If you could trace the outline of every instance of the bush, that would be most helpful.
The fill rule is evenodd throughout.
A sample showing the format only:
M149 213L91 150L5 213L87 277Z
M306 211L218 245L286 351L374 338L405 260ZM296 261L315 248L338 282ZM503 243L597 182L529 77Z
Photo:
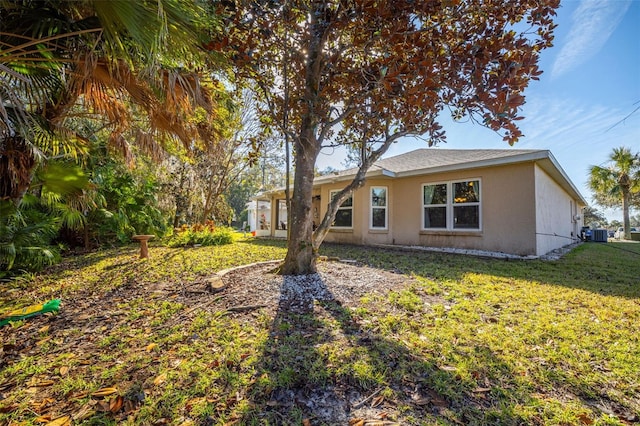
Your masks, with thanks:
M168 247L176 247L192 245L212 246L229 244L233 242L233 229L226 227L216 227L213 222L208 221L204 224L197 224L190 226L184 225L175 232L168 242Z
M38 271L59 261L60 257L58 249L51 243L60 228L60 221L45 212L39 210L33 196L27 194L19 208L7 200L0 200L0 278L10 277L25 271Z

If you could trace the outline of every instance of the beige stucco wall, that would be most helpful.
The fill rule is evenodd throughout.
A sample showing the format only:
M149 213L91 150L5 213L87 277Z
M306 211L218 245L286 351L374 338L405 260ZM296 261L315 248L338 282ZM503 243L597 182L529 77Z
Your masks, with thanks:
M543 169L536 165L535 169L536 207L536 255L543 255L552 250L572 243L578 234L581 224L581 220L575 220L575 216L581 213L581 206L577 205L578 201L573 198L550 177Z
M479 168L471 170L397 178L381 176L368 179L364 187L353 193L353 229L331 229L324 240L328 242L371 245L380 244L456 248L484 250L521 255L541 255L570 243L578 237L582 221L575 216L581 216L583 204L580 200L572 197L542 168L534 162ZM479 179L481 183L481 207L480 230L422 230L422 185L426 184ZM387 230L370 230L370 189L375 186L387 187ZM324 183L314 189L313 213L316 224L324 217L331 191L343 189L347 182ZM285 237L286 231L276 231L273 226L265 233ZM270 224L276 223L275 209L271 208ZM273 195L271 202L274 207L277 196Z
M460 172L443 173L402 178L380 178L368 180L364 187L354 193L354 228L349 230L331 230L325 241L358 244L383 244L414 245L436 247L449 247L495 251L523 255L536 254L536 241L535 172L533 163L476 169ZM481 231L421 231L422 211L422 184L469 179L481 179ZM388 231L369 230L369 191L372 186L388 186ZM321 188L321 214L324 215L330 191L341 189L344 183L324 184Z
M354 227L351 229L332 229L326 236L325 241L329 242L359 244L393 244L393 225L391 225L391 218L395 210L394 201L394 188L398 181L385 177L376 179L368 179L364 187L354 192L353 197L353 221ZM380 186L387 187L387 203L388 225L387 230L373 230L369 229L370 220L369 195L370 188ZM332 191L340 190L345 186L344 182L332 184L326 184L321 187L321 210L320 208L322 218L326 212L331 190Z

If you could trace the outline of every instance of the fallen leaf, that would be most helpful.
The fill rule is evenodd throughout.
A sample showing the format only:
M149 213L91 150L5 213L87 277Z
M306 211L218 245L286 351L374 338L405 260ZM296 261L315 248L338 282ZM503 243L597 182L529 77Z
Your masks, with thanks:
M73 400L80 399L82 399L88 396L88 392L81 392L74 394L69 397Z
M53 380L43 380L34 384L37 387L44 387L52 385L55 383Z
M491 388L487 388L479 387L477 388L476 388L471 392L476 393L483 393L490 392L491 390Z
M365 420L361 418L357 418L349 420L349 426L364 426L365 422Z
M88 418L93 415L94 411L91 407L89 404L85 405L78 411L72 415L73 420L80 422L83 420Z
M444 366L440 366L439 368L444 371L455 371L458 369L455 367L446 365Z
M39 423L50 423L52 418L51 415L47 414L48 415L43 415L39 416L34 419L34 422Z
M67 366L62 366L61 368L60 366L59 372L61 376L65 376L67 375L69 371L69 367Z
M146 348L146 351L149 352L153 351L158 345L156 344L158 343L153 343L149 344Z
M581 424L586 425L591 425L595 422L585 413L581 413L581 414L577 416L581 423Z
M415 399L413 400L414 404L419 405L419 406L428 405L430 401L430 399L425 397L421 397L417 399Z
M103 412L109 412L110 410L110 403L105 400L100 400L102 401L96 401L96 405L95 406L98 411Z
M109 411L113 413L116 413L121 410L123 406L124 400L122 396L117 396L117 397L111 400L110 403L109 407Z
M11 405L1 406L0 407L0 413L4 414L12 412L18 408L18 405L14 404L9 404Z
M106 388L102 388L97 391L93 392L91 395L95 397L103 397L117 393L117 388L113 387L104 387Z
M309 419L306 418L302 420L302 422L303 426L311 426L311 423Z
M153 384L157 386L165 382L167 377L166 373L162 373L154 379Z
M71 425L71 418L68 416L64 416L56 419L46 424L48 426L67 426Z
M380 405L384 402L384 397L382 396L378 396L372 400L371 404L371 408L374 408Z
M38 332L43 334L48 332L50 328L50 325L46 325L44 326L38 330Z

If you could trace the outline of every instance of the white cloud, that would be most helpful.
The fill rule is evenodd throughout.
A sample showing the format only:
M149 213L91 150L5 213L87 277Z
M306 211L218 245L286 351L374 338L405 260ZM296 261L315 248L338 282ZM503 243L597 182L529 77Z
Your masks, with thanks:
M557 57L552 70L552 77L557 77L580 65L596 54L605 44L620 22L630 5L632 0L582 0L571 16L572 26L566 40Z

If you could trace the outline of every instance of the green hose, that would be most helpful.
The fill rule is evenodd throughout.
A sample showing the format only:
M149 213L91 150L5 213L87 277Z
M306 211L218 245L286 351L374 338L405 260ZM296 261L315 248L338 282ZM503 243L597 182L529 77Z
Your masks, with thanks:
M22 320L49 312L59 311L60 299L54 299L42 304L29 306L24 308L9 312L0 316L0 327L12 322Z

